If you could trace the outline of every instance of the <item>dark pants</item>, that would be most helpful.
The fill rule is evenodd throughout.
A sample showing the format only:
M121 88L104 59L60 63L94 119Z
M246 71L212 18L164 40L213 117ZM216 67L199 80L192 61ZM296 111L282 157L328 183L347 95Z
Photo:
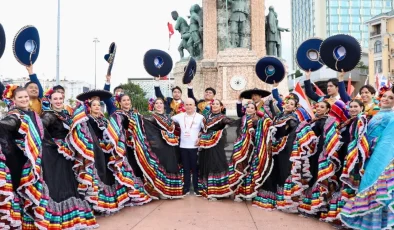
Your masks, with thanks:
M198 190L198 182L197 161L197 154L198 150L197 148L193 149L188 149L180 148L181 158L183 166L184 172L184 190L185 192L189 192L190 188L190 170L192 171L193 177L193 187L195 192L199 191Z

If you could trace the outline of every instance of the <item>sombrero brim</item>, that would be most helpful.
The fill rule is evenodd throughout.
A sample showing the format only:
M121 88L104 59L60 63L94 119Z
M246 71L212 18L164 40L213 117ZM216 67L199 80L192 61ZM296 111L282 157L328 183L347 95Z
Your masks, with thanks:
M160 77L167 76L171 71L173 66L173 62L171 56L167 53L161 50L154 49L150 49L152 50L147 51L144 57L143 61L145 69L148 73L149 74L154 77Z
M5 32L3 27L1 23L0 24L0 58L1 58L3 54L5 49L6 41Z
M109 48L109 53L104 56L104 58L109 64L107 71L107 75L111 75L111 73L115 57L116 53L116 44L113 42L112 42Z
M265 90L257 89L249 89L251 90L246 90L241 93L240 96L241 98L248 99L252 99L252 95L255 94L257 94L261 96L262 97L266 97L270 95L272 93L270 92Z
M357 65L361 59L361 53L362 51L360 43L353 37L349 35L341 34L337 34L339 35L334 35L324 40L321 45L320 49L320 53L322 60L326 66L336 71L340 72L344 69L344 72L348 72L354 69ZM342 60L338 61L337 60L334 55L334 50L341 45L345 49L346 53Z
M197 67L197 64L194 58L192 57L189 58L188 64L185 68L183 78L183 84L187 84L191 82L193 79L195 75Z
M94 89L96 90L92 90L85 92L84 92L80 94L76 97L78 100L83 101L91 99L93 97L99 97L101 101L109 99L112 97L112 93L108 92L110 91L102 90L98 90Z
M116 45L113 41L113 44L112 42L109 48L108 54L105 55L104 58L109 64L112 64L115 57L116 51Z
M28 25L19 30L14 39L13 44L13 49L14 55L17 61L21 64L25 66L30 66L30 65L35 63L38 57L40 49L40 39L38 31L34 26ZM31 49L34 50L31 54L26 48L28 47L29 49L34 46L35 48ZM26 45L29 43L30 47ZM28 41L33 41L28 43L27 44Z
M323 65L321 62L320 54L319 52L321 44L323 40L319 38L310 38L302 43L299 47L296 54L296 60L297 64L302 70L307 71L311 70L312 72L315 71L319 70ZM311 58L310 52L317 56L312 57Z
M282 81L284 79L285 75L285 68L283 63L277 57L271 56L266 56L262 58L257 62L255 69L257 76L264 82L268 84L274 84L274 82L278 83Z

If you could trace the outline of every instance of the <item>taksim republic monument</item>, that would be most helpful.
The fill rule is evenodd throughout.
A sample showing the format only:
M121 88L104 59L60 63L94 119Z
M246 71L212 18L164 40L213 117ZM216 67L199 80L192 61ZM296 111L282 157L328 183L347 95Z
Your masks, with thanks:
M237 114L235 107L239 94L246 89L258 88L271 91L272 86L264 83L257 76L255 72L255 66L258 60L266 55L266 46L270 50L270 45L266 43L266 31L272 23L278 24L277 19L272 22L266 22L265 7L265 0L202 0L202 7L196 4L190 7L189 23L175 11L171 13L173 18L176 22L175 28L182 39L178 49L180 56L175 65L173 71L176 85L180 86L184 92L183 99L187 98L187 85L183 85L182 80L184 69L188 62L188 58L184 51L187 50L197 61L197 70L192 83L194 94L197 97L202 99L205 88L212 87L217 91L216 98L221 99L227 110L227 115L233 116ZM288 89L286 77L279 85L279 91L287 95ZM281 31L279 30L279 40ZM286 67L287 69L287 64L283 61ZM265 23L269 23L267 27Z

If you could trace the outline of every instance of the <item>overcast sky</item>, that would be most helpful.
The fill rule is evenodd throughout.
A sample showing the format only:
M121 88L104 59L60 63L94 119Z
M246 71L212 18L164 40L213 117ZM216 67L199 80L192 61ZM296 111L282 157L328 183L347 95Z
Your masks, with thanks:
M202 0L172 0L168 1L158 0L128 1L120 0L61 0L60 68L60 79L65 78L71 80L85 80L94 85L94 45L93 40L96 36L100 41L97 45L97 85L99 89L103 83L108 65L103 58L107 51L111 42L117 42L117 52L114 66L112 72L114 85L124 82L130 77L149 77L143 66L143 56L146 51L153 48L157 49L168 50L168 36L167 21L172 22L175 26L170 14L172 10L177 10L180 16L187 17L191 5L197 3L201 5ZM34 69L41 79L54 79L56 75L57 17L57 0L14 0L0 5L0 21L4 28L7 40L5 53L0 60L0 78L15 78L27 76L27 70L17 62L13 56L12 45L15 34L25 25L34 25L39 30L41 43L40 53ZM268 6L273 5L278 13L280 26L290 28L290 0L266 0L266 13L268 13ZM291 66L291 38L290 33L282 33L283 56ZM180 41L180 35L177 31L172 38L169 52L175 61L180 60L177 48Z

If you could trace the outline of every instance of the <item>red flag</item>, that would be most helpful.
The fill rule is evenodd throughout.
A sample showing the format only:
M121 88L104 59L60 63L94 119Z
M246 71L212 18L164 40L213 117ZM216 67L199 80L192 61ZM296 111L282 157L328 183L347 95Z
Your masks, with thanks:
M375 80L375 86L377 91L381 90L380 89L379 77L378 73L376 73Z
M167 23L169 34L169 38L171 38L171 37L174 33L174 29L172 24L169 22Z
M314 86L316 90L316 94L319 96L325 96L325 95L321 90L316 84L312 82L312 83Z
M349 75L348 84L347 89L347 93L350 97L351 96L355 88L354 87L353 85L352 87L351 80L351 75Z
M299 97L299 104L307 111L309 115L313 118L315 117L313 111L312 106L311 106L307 97L299 82L297 82L293 92L294 93Z

